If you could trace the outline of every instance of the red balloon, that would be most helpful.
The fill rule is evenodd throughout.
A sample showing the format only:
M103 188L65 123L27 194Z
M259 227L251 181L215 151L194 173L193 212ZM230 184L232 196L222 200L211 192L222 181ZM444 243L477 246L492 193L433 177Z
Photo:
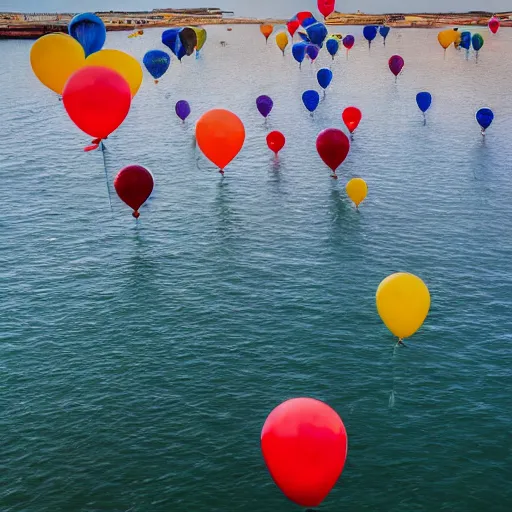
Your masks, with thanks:
M292 37L292 39L294 35L300 26L300 21L297 19L291 19L287 24L288 31Z
M267 137L267 143L269 148L277 155L283 148L285 146L286 140L285 136L281 132L277 131L272 131Z
M131 105L132 95L127 81L118 73L110 69L102 67L84 67L73 74L66 84L63 93L63 103L70 118L81 130L95 139L94 144L97 148L97 143L106 138L120 126L128 114Z
M350 133L353 133L357 128L362 118L362 113L358 108L354 107L349 107L344 110L342 114L342 118Z
M339 479L345 464L348 447L347 435L343 422L337 413L324 402L308 398L297 398L285 402L273 410L264 424L261 436L261 448L266 465L275 483L290 500L303 507L317 507L322 503Z
M303 11L305 12L299 12L296 16L300 23L301 25L303 21L310 18L313 18L313 14L312 13L308 11Z
M121 200L134 210L132 214L137 219L140 215L138 210L147 200L150 196L153 190L154 182L152 174L145 168L139 165L131 165L122 169L117 175L114 181L114 186L117 193Z
M321 14L326 18L331 14L334 12L335 6L335 0L318 0L318 9Z
M322 131L318 136L316 145L318 153L324 162L333 172L335 174L338 167L343 163L347 156L350 148L350 143L348 137L340 130L332 128Z
M500 21L498 18L494 17L492 18L491 18L488 24L490 31L494 34L496 34L498 31L500 27Z

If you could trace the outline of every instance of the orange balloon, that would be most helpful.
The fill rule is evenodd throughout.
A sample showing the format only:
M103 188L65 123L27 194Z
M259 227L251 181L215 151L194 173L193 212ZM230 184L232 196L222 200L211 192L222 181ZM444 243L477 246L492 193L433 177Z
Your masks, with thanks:
M229 111L220 109L216 109L208 112L201 117L196 126L196 137L199 148L210 161L220 168L222 175L225 168L238 154L242 148L245 140L245 129L243 123L236 115Z
M273 25L269 24L263 24L265 25L261 25L260 28L261 33L265 36L265 37L268 42L268 39L273 32Z

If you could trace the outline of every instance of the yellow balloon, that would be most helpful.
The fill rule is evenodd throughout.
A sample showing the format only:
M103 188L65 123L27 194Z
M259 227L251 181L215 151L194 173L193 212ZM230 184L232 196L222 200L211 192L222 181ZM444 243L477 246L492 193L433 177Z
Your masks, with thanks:
M85 54L82 46L74 38L65 34L57 33L43 36L34 43L31 49L30 56L30 60L33 72L44 85L58 94L62 94L64 87L70 76L82 67L85 62Z
M377 310L381 318L389 330L396 336L402 340L411 336L421 327L427 316L430 308L430 296L428 288L420 278L414 275L406 273L397 273L386 278L379 286L376 295Z
M346 187L346 191L351 200L356 204L357 208L361 202L363 202L367 195L368 189L366 182L360 178L354 178L347 183Z
M450 29L451 30L447 30L441 31L438 35L438 40L441 46L446 50L451 44L455 42L456 32Z
M107 49L91 54L86 60L86 66L99 66L111 69L122 75L128 83L131 89L132 97L136 95L142 83L143 77L143 71L141 66L135 58L128 54L118 50Z
M276 42L279 48L280 48L284 55L286 47L288 46L288 37L286 33L282 32L281 32L277 34L276 38Z
M192 27L195 32L196 32L197 38L197 45L196 50L199 51L201 50L206 42L207 38L207 31L203 28L196 27Z

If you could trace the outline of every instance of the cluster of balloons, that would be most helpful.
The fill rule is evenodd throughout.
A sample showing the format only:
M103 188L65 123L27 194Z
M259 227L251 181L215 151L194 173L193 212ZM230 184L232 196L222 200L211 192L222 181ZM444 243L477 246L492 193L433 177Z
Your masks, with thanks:
M477 60L480 51L484 45L484 40L482 35L478 33L472 34L468 31L461 32L457 29L442 30L438 35L438 40L445 52L446 57L446 50L453 44L456 49L462 48L466 50L466 58L469 58L469 52L471 48L475 51Z
M390 27L386 26L381 26L369 25L364 27L363 33L364 38L368 41L369 48L371 49L371 43L374 41L378 34L382 35L384 45L386 44L386 40L388 36L390 31Z

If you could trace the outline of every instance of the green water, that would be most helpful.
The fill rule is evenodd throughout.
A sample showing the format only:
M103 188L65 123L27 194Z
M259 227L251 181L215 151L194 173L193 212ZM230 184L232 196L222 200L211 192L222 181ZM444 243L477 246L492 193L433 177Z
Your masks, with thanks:
M125 124L108 142L107 162L110 180L123 165L136 162L151 168L157 186L137 225L117 197L110 212L100 154L80 151L90 140L73 127L56 99L31 76L28 61L30 42L0 41L0 170L2 197L1 235L0 378L0 511L5 512L251 512L299 510L282 496L266 471L259 448L259 433L270 410L289 397L309 396L325 400L342 416L349 435L349 455L343 476L320 510L505 512L511 508L512 336L512 216L510 62L512 31L487 40L477 65L453 50L444 61L435 31L392 31L386 48L377 43L370 54L361 40L346 61L343 55L333 64L334 83L313 119L300 104L301 92L316 85L309 62L300 73L290 56L284 58L272 44L266 47L257 27L211 28L202 59L176 63L157 87L148 77ZM422 330L393 356L394 341L376 314L374 294L381 279L398 270L417 273L430 287L433 308ZM231 108L247 126L246 146L222 179L193 146L193 125L203 111L218 106ZM363 109L364 118L336 184L315 153L315 137L324 127L341 127L341 110L352 103ZM149 31L142 39L128 40L125 34L109 34L109 46L127 49L139 57L158 45L160 31ZM369 182L369 196L358 215L344 193L346 179L357 175ZM282 129L289 141L277 164L264 145L268 129ZM497 116L484 141L473 118L476 109L491 105ZM255 98L262 93L273 97L276 106L267 127L256 112ZM413 99L423 89L435 96L426 127ZM404 56L407 67L396 85L386 66L393 52ZM180 98L192 103L192 119L182 127L172 110ZM332 63L323 55L315 69Z

